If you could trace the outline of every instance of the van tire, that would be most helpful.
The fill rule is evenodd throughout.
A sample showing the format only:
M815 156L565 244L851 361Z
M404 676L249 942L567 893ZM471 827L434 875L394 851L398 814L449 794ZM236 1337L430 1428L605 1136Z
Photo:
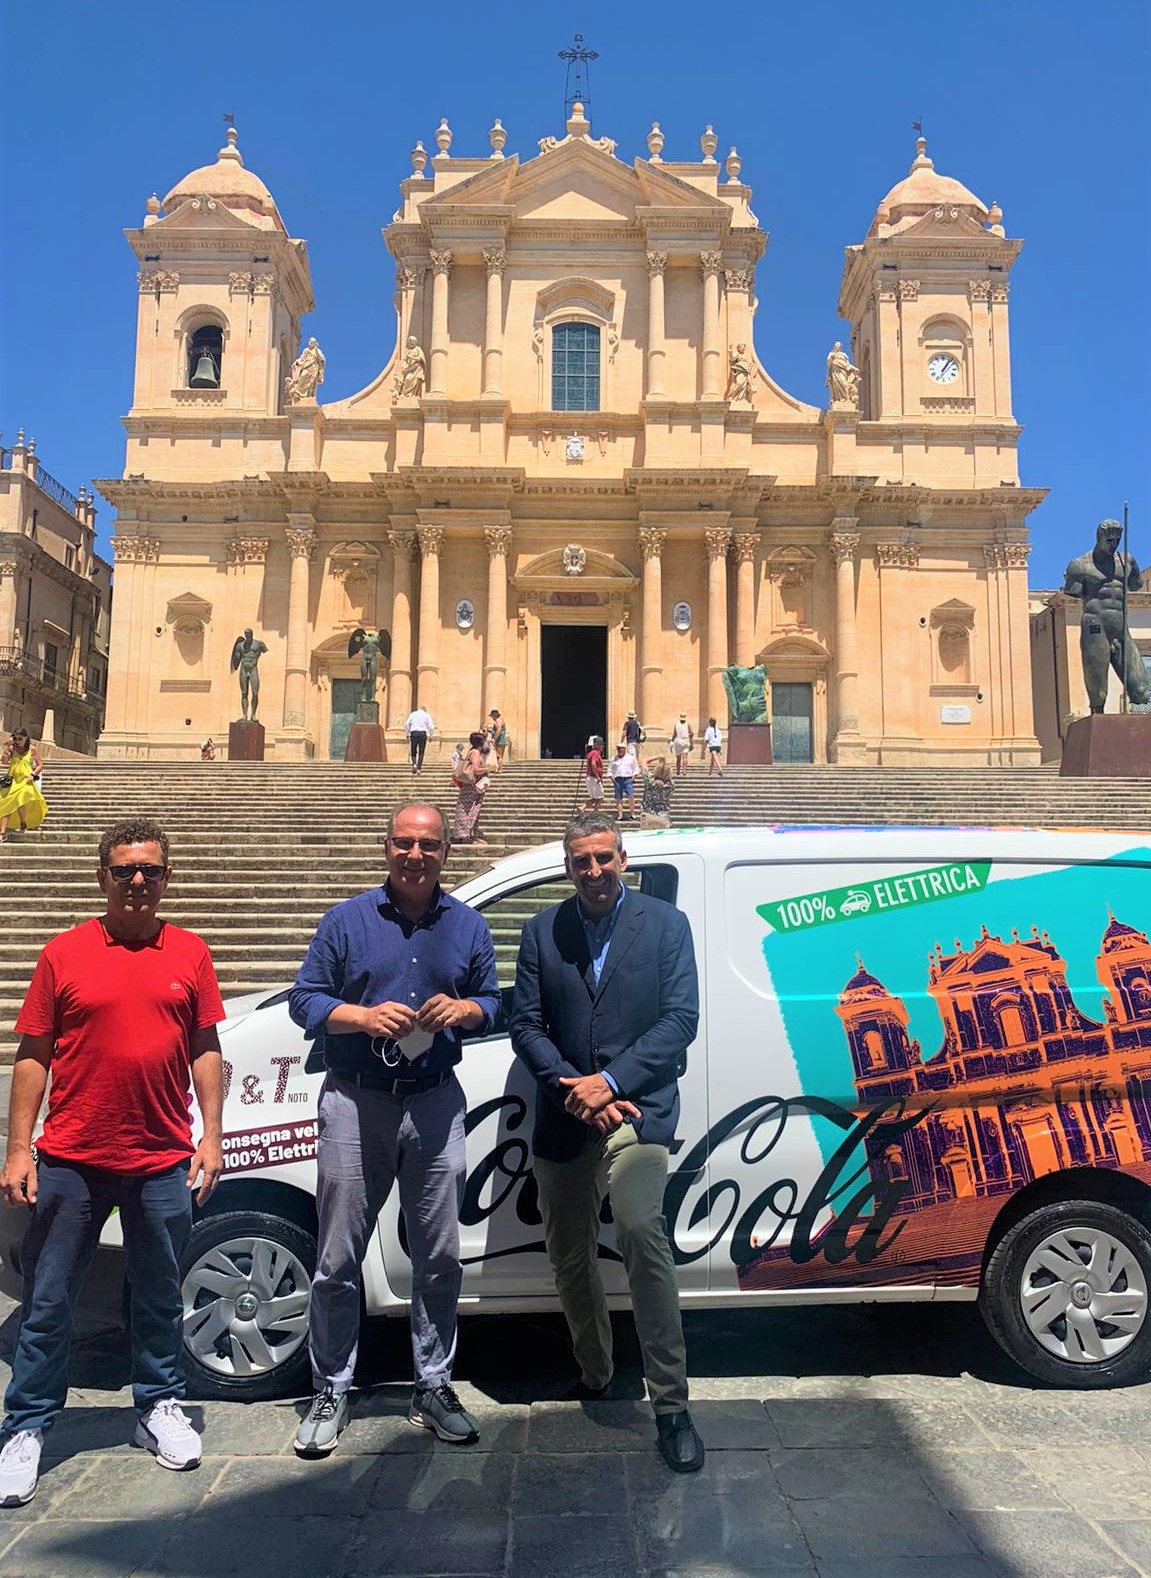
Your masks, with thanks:
M1120 1387L1144 1380L1151 1369L1151 1232L1138 1216L1103 1201L1062 1200L1037 1209L1013 1225L996 1246L985 1265L979 1301L981 1313L993 1337L1014 1360L1040 1380L1064 1388L1093 1389Z
M316 1238L302 1226L270 1213L253 1210L210 1214L195 1224L181 1263L184 1367L191 1396L249 1402L311 1391L306 1321L317 1252Z

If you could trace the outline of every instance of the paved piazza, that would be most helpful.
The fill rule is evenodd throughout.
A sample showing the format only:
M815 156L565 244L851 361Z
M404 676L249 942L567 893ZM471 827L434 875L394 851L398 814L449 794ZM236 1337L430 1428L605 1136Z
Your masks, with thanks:
M676 1480L659 1462L627 1322L620 1323L618 1400L593 1405L553 1402L571 1377L559 1318L487 1317L463 1321L459 1375L483 1379L459 1388L484 1429L479 1447L452 1449L406 1423L406 1337L401 1323L372 1323L354 1419L327 1463L300 1463L289 1446L299 1413L296 1402L197 1405L207 1456L194 1474L166 1473L127 1444L132 1429L126 1341L121 1333L83 1333L76 1347L69 1411L50 1436L38 1497L26 1508L0 1512L0 1572L7 1578L281 1578L371 1574L493 1574L520 1578L807 1573L829 1578L1098 1578L1151 1572L1151 1391L1100 1395L1032 1390L997 1352L970 1306L877 1306L690 1314L687 1320L695 1412L709 1448L703 1475ZM16 1321L8 1305L0 1341L9 1353Z

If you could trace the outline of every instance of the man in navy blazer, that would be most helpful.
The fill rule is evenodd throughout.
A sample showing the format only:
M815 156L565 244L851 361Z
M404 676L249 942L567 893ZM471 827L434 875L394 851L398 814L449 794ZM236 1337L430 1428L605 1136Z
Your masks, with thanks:
M547 1249L582 1377L574 1396L601 1397L612 1377L612 1341L608 1309L597 1263L599 1211L605 1193L610 1197L663 1458L678 1473L699 1470L705 1452L688 1410L685 1349L674 1264L662 1211L670 1148L679 1115L678 1079L698 1026L698 982L690 926L676 907L623 886L627 861L616 822L595 811L576 816L565 832L566 870L577 892L568 900L530 919L524 928L518 960L511 1024L512 1047L537 1080L534 1163Z

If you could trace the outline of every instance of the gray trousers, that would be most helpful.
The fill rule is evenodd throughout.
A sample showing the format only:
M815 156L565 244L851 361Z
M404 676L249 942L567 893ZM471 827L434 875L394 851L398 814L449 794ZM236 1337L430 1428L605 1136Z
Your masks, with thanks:
M317 1147L319 1246L309 1314L309 1341L315 1390L331 1385L337 1393L350 1388L355 1367L360 1321L361 1266L376 1222L394 1183L398 1182L412 1265L411 1326L414 1372L420 1385L450 1378L456 1349L458 1301L462 1277L459 1255L459 1215L466 1173L464 1119L467 1101L455 1076L437 1088L409 1097L359 1087L328 1072L319 1099Z
M583 1381L592 1388L605 1387L612 1377L612 1338L608 1307L598 1266L599 1211L605 1193L610 1195L619 1248L624 1260L649 1397L656 1414L676 1413L688 1406L686 1355L674 1264L663 1215L663 1197L670 1155L666 1147L640 1143L632 1126L625 1124L571 1161L559 1163L535 1157L533 1162L548 1254Z

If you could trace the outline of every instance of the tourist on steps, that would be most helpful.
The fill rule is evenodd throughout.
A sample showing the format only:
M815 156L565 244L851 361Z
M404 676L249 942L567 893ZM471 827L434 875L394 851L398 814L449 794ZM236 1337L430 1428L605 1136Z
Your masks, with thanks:
M422 707L417 707L409 715L405 723L405 731L409 744L412 773L416 775L422 772L426 747L434 732L435 726L429 712Z
M669 742L675 759L675 774L677 776L686 776L687 760L694 743L694 733L687 720L687 713L681 712L673 727Z
M464 760L454 773L453 780L458 792L452 828L452 842L458 844L487 843L478 834L478 822L484 796L490 784L485 758L486 735L481 731L475 731L469 735L469 749Z
M47 816L47 804L37 782L42 770L41 759L26 730L20 729L11 735L0 756L3 775L0 779L0 841L7 840L10 819L16 815L21 832L38 829Z
M583 807L585 811L602 809L604 798L603 780L605 772L605 767L603 755L604 741L601 736L592 736L585 753L585 797Z
M723 741L721 731L714 716L709 718L705 736L705 747L707 752L709 767L708 774L709 778L714 775L723 776L721 761L721 756Z
M497 776L503 769L505 756L509 743L509 736L506 721L498 709L492 709L489 715L490 720L486 732L491 748L495 751L496 763L494 771Z

